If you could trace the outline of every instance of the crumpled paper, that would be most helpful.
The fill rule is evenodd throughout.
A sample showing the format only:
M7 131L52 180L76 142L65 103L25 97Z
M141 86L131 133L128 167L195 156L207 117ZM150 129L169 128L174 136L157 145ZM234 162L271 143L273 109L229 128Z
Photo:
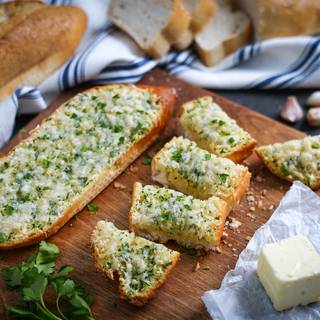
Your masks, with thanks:
M234 269L228 272L223 279L220 289L205 292L202 298L206 306L208 311L214 320L282 320L307 320L320 319L320 302L313 303L307 306L299 306L288 311L278 312L273 308L271 301L259 281L256 274L258 258L261 251L265 244L276 242L287 237L299 234L305 235L312 243L320 254L320 199L313 191L303 184L296 181L287 193L276 210L266 224L262 226L257 230L245 249L241 253Z

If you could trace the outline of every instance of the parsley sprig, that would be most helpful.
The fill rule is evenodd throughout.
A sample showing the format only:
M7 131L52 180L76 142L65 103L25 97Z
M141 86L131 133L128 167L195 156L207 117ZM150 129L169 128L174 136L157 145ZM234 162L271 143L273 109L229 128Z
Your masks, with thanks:
M2 270L2 275L8 287L19 291L22 301L22 305L6 305L6 308L11 316L15 318L47 320L74 320L78 319L89 320L94 320L90 307L93 298L89 295L85 296L83 290L77 286L75 282L67 277L73 268L69 266L63 266L58 272L54 272L55 262L60 252L56 245L41 241L38 253L32 255L18 266L8 267ZM56 311L49 310L44 300L46 292L50 286L56 294ZM60 307L63 301L64 308Z

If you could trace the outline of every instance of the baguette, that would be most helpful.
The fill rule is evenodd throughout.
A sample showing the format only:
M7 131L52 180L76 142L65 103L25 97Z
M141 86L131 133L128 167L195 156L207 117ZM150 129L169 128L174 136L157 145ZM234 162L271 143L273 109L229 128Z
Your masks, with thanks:
M132 304L140 306L146 303L155 295L156 291L166 280L169 274L179 260L180 253L166 248L164 245L158 244L137 236L125 230L118 230L111 222L99 221L92 234L91 241L93 250L93 254L97 270L113 281L115 272L119 278L119 289L120 297Z
M80 8L67 6L60 7L54 6L49 6L33 1L19 1L0 4L0 68L1 72L0 83L0 101L15 91L17 87L26 86L37 86L44 80L54 71L68 60L74 52L78 45L85 30L86 24L86 17L84 13Z
M131 209L129 213L129 226L136 234L161 243L165 243L170 240L174 240L181 245L191 248L208 250L212 250L218 246L222 235L225 221L228 211L226 202L216 197L212 197L207 200L203 200L195 199L191 196L187 196L179 192L172 190L149 185L143 187L140 183L134 183L133 200Z
M197 147L196 143L182 137L175 137L169 142L154 156L151 164L152 168L152 178L156 181L162 184L199 199L205 200L213 196L219 197L227 202L229 210L235 208L240 199L245 192L249 184L251 175L247 167L235 164L229 159L218 157L204 150Z
M284 37L302 35L312 35L320 32L320 4L319 0L291 0L287 1L281 0L237 0L237 5L249 15L253 23L255 34L255 39L258 41L278 37Z
M228 158L235 162L241 162L251 154L257 142L245 131L237 125L236 121L230 118L220 107L220 106L213 102L212 97L208 96L205 96L186 103L180 107L179 126L180 130L185 137L196 142L199 147L219 156Z
M250 42L251 38L251 24L249 19L245 13L239 10L233 11L231 6L224 1L217 1L217 8L216 13L202 31L195 36L195 45L198 53L203 63L207 66L211 67L217 64L230 54L234 52L242 46Z
M190 21L190 17L183 5L181 0L171 0L161 1L151 0L147 1L139 0L134 1L126 0L113 0L110 5L108 15L113 23L132 37L139 47L152 57L159 58L163 56L169 51L171 44L175 43L188 28Z
M8 249L30 245L48 237L56 232L73 216L95 197L158 137L171 113L175 99L175 91L170 88L145 86L113 85L93 88L77 95L65 103L33 130L28 138L20 143L6 156L0 159L0 249Z
M307 137L299 140L292 140L282 143L274 143L276 144L262 146L256 149L256 153L270 171L277 176L285 180L292 182L295 180L299 180L313 189L316 190L320 188L320 135Z

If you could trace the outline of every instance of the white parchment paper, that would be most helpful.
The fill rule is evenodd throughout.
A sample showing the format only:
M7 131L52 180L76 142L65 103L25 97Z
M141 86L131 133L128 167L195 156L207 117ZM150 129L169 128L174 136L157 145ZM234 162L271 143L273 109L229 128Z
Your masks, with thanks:
M260 283L256 275L257 263L260 252L265 244L275 242L293 235L301 234L306 236L313 244L317 251L320 253L320 199L313 191L303 184L299 182L295 182L282 200L279 206L273 214L269 221L257 230L245 249L241 253L237 262L234 270L229 271L224 278L219 290L206 291L202 297L208 311L214 320L276 320L274 319L303 320L320 319L320 301L306 306L300 306L287 311L281 312L275 311L264 289Z

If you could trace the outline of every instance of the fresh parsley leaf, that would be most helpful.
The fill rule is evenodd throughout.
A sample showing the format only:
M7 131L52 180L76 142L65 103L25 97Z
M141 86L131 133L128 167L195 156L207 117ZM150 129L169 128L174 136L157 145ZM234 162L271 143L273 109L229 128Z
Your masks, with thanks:
M171 160L173 160L177 162L181 162L182 158L182 150L176 150L172 153L171 158Z
M312 145L312 148L315 149L319 149L320 148L320 144L314 142Z
M142 162L143 165L150 165L152 161L151 159L144 159Z
M152 157L150 153L149 152L145 152L144 155L145 158L148 159L152 159Z
M207 161L211 159L211 154L210 153L206 153L205 156L205 160L207 160Z
M91 203L87 205L87 207L90 213L95 214L98 212L98 206L93 203Z
M188 210L192 210L191 206L186 204L185 203L184 208Z
M228 140L228 143L229 145L233 145L235 143L235 139L232 137L231 136Z
M219 126L223 126L226 122L220 119L215 119L210 122L213 124L218 124Z
M290 173L288 168L286 164L284 163L282 163L280 167L280 169L281 173L285 176L288 176Z
M229 175L224 173L220 173L219 175L218 173L219 178L221 182L221 183L225 184Z
M4 233L0 232L0 243L5 242L7 241L7 237Z
M219 132L219 135L222 136L228 136L231 134L228 132L223 130Z
M45 169L49 168L50 164L50 161L47 159L43 159L42 162L42 167Z
M167 211L168 212L162 212L161 214L161 218L165 221L169 221L173 220L173 218L172 213Z

